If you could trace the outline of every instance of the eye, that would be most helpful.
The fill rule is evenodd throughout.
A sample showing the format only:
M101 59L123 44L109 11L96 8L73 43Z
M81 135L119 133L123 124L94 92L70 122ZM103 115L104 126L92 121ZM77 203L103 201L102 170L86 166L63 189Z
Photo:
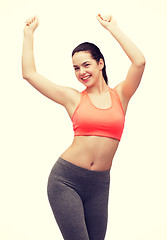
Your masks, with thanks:
M80 69L77 67L74 68L75 72L76 71Z
M89 67L91 65L89 64L85 64L85 67Z

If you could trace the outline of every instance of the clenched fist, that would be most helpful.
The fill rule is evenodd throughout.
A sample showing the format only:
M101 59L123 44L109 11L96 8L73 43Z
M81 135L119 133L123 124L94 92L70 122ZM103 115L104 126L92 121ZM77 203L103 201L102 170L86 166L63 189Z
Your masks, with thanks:
M110 15L106 15L102 16L101 14L98 14L97 19L101 24L102 26L109 30L110 27L116 26L116 22L114 18Z
M32 31L33 33L35 30L39 25L39 21L37 16L34 16L30 18L25 21L26 25L25 26L24 31L27 30L27 29Z

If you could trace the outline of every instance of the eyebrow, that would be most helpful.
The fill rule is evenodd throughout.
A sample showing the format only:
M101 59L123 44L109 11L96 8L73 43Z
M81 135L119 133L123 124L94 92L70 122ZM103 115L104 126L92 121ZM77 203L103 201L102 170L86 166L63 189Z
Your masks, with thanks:
M89 62L91 61L86 61L82 63L82 66ZM73 65L73 67L78 67L78 65Z

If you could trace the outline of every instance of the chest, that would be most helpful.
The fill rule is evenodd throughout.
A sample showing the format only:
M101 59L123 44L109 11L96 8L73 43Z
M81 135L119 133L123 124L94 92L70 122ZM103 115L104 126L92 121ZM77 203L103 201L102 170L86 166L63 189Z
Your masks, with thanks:
M101 96L101 98L93 97L91 95L91 97L87 94L85 94L82 99L82 100L73 117L73 119L77 126L90 128L108 128L113 127L119 124L123 124L124 120L124 115L123 110L117 97L115 96L109 95ZM106 99L106 104L105 102Z
M120 101L116 93L111 93L110 97L103 96L105 97L100 99L99 99L88 96L87 94L83 94L81 101L72 117L73 127L75 134L75 136L80 135L93 135L113 138L120 139L124 126L125 117L124 114L123 109L120 103ZM108 102L105 106L104 102L104 99Z
M110 92L103 94L99 96L100 95L96 96L98 95L88 95L87 93L87 97L90 104L94 107L100 109L109 109L112 105L112 98Z

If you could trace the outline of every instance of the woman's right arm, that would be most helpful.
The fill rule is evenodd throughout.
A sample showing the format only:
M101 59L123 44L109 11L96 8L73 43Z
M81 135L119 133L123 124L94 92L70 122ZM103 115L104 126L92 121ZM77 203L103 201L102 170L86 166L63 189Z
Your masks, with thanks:
M79 97L79 92L74 89L68 87L60 86L50 81L44 77L37 73L35 63L33 51L33 42L34 32L37 27L38 27L39 23L37 16L32 18L26 21L26 25L24 29L23 51L22 54L22 74L23 78L27 80L31 85L44 95L50 99L62 105L67 108L68 108L73 105L76 105L76 101Z

